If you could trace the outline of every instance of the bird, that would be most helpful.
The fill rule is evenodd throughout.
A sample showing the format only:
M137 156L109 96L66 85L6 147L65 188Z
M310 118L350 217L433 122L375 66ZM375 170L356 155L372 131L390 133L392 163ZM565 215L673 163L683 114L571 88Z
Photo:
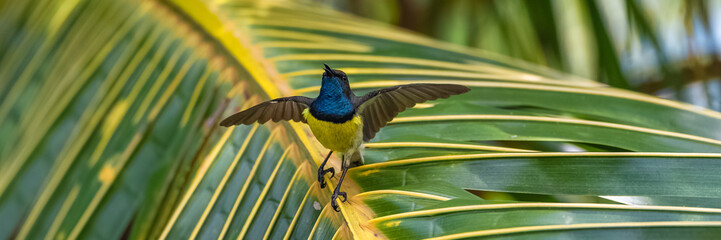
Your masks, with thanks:
M356 96L350 86L347 74L340 70L331 68L325 63L319 94L316 98L301 96L282 97L263 102L232 115L219 122L221 126L227 127L240 124L249 125L256 123L262 124L270 120L277 122L282 120L300 122L307 124L314 136L321 144L330 151L318 168L317 179L323 189L326 185L324 177L328 172L332 174L330 178L335 177L335 170L331 167L325 170L325 166L332 153L336 152L341 161L341 169L342 173L332 194L331 205L336 212L340 211L336 202L339 196L343 196L342 202L347 201L347 193L340 190L344 178L351 165L351 159L355 154L360 155L360 166L364 161L362 152L364 143L374 138L377 132L401 112L420 103L441 98L445 98L470 91L466 86L454 84L443 84L417 83L393 86L372 91L360 96Z

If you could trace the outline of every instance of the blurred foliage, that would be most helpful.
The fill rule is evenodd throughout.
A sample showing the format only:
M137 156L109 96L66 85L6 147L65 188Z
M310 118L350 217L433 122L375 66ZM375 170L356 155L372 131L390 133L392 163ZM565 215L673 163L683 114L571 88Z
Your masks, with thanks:
M496 54L434 40L374 21L312 5L288 1L223 0L213 1L188 0L162 1L33 0L29 1L0 1L0 47L0 84L0 239L291 239L452 238L477 237L606 239L633 236L656 239L707 238L721 234L721 161L721 113L618 88ZM225 128L216 125L225 116L264 100L287 95L318 95L322 62L347 72L353 88L360 94L373 89L414 82L463 84L473 89L466 94L421 104L400 114L366 146L366 165L350 169L342 189L350 194L338 213L330 208L329 197L338 176L327 179L330 187L321 189L316 180L317 165L327 151L318 144L303 124L287 122ZM488 20L483 27L525 26L523 30L494 40L496 44L537 36L545 26L536 19L521 18L506 22ZM571 65L560 49L552 60L543 43L518 50L524 59L562 66ZM511 18L516 8L529 11L559 7L553 2L537 2L533 6L511 1L491 5L503 11L474 10ZM611 29L601 19L602 5L588 0L577 3L593 12L582 30ZM464 10L477 4L468 1L464 6L438 4L439 13ZM622 62L617 52L605 52L597 58ZM612 70L602 74L613 84L623 72ZM616 46L611 33L601 41L605 50ZM470 32L456 41L493 36ZM366 10L390 18L392 11ZM329 165L339 168L336 158ZM513 47L498 48L512 53ZM629 3L632 12L640 10Z
M330 4L337 9L403 27L442 40L492 51L593 79L615 86L689 102L716 110L721 110L721 88L718 83L721 78L721 63L719 59L721 38L721 0L696 0L686 1L664 0L444 0L369 0L317 0L324 4Z

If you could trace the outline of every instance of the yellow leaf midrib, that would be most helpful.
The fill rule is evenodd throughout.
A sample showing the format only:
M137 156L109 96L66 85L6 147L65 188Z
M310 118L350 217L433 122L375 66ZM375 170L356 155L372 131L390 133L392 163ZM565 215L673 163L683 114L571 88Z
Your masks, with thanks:
M248 73L252 78L270 98L276 98L281 96L279 89L291 89L276 86L279 82L273 82L267 72L270 68L264 67L258 60L256 55L252 54L248 47L243 44L251 42L246 39L238 39L240 33L232 31L223 24L218 16L209 10L204 4L199 1L185 1L175 0L167 3L173 6L197 24L207 33L222 45L240 64ZM341 214L350 227L351 231L356 238L361 239L365 236L373 236L376 234L361 227L361 223L365 219L358 219L357 216L366 216L366 214L359 214L355 213L355 209L346 204L341 204ZM286 124L291 128L303 145L310 153L315 163L319 165L320 154L316 151L305 132L299 124ZM348 217L348 211L353 211L354 217ZM329 184L328 192L333 191Z

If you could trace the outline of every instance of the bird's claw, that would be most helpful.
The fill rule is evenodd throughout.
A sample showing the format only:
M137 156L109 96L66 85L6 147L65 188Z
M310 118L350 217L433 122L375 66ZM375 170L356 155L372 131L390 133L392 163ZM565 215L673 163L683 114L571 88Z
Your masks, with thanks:
M323 170L323 174L327 173L328 172L332 173L330 174L332 175L328 178L333 178L335 173L335 172L334 168L330 167L330 168Z
M338 205L334 200L333 202L332 200L331 205L336 212L340 212L340 210Z
M337 188L333 193L331 201L331 205L336 212L340 212L339 206L338 205L336 201L336 198L337 200L339 196L342 196L344 198L340 201L342 202L346 202L347 200L347 196L346 192L339 192Z
M327 185L324 178L324 175L329 172L332 174L330 178L333 178L335 173L335 172L334 168L331 167L327 169L319 168L318 171L318 180L320 184L320 187L323 188Z
M344 198L340 201L342 202L346 202L347 200L347 196L346 192L340 192L339 191L338 196L342 196Z

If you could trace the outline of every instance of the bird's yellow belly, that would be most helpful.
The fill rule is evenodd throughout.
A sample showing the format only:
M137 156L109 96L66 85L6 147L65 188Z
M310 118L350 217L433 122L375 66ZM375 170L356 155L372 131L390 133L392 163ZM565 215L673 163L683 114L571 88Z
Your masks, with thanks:
M310 113L308 109L304 109L303 115L317 140L325 147L335 152L344 153L358 146L362 140L362 122L360 116L355 116L350 120L343 123L335 123L317 119Z

